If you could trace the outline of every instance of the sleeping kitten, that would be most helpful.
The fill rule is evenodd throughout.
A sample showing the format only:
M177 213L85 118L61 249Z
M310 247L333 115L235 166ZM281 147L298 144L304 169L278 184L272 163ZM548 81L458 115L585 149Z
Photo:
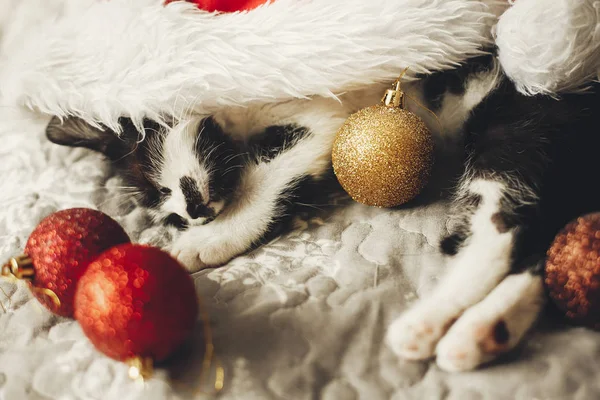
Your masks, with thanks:
M600 196L593 183L600 140L596 115L600 110L599 94L567 95L560 101L543 96L527 97L518 94L512 84L503 76L493 55L476 59L454 71L435 74L404 88L436 113L444 130L440 130L431 116L412 106L413 110L422 115L438 139L465 141L466 157L465 169L453 201L454 228L441 242L441 251L448 256L449 269L432 294L422 298L391 325L386 338L390 348L400 357L419 361L436 355L439 367L450 371L469 370L514 348L534 323L545 302L541 272L546 248L560 227L579 214L597 209ZM209 118L191 118L167 130L150 122L146 123L146 140L140 142L130 122L124 119L125 135L120 140L111 132L94 129L73 118L61 123L55 118L48 127L48 137L56 143L87 147L105 153L129 182L140 190L136 195L141 205L151 208L155 218L187 228L170 250L190 271L223 264L274 234L301 198L305 186L328 182L331 147L337 130L352 111L377 102L383 90L376 88L368 94L355 94L339 101L323 99L303 100L224 111Z
M299 203L310 203L309 197L337 186L331 175L330 154L336 131L350 114L366 101L373 103L379 100L380 89L344 96L342 102L330 99L299 100L244 108L229 109L206 118L196 117L178 123L167 129L147 120L145 124L145 140L141 138L129 120L123 119L123 133L121 139L113 132L92 127L73 117L62 122L56 117L48 124L47 137L53 142L64 145L85 147L104 153L111 161L128 186L138 188L133 194L139 205L148 208L156 220L166 222L185 230L169 250L192 272L206 266L218 266L272 237L293 214L292 209Z
M208 223L221 213L231 197L240 177L241 160L237 146L212 118L182 123L168 130L152 121L145 121L143 139L129 119L121 118L123 133L120 138L112 131L95 128L76 118L70 118L63 122L54 116L46 130L47 137L54 143L71 146L85 147L105 154L123 179L127 187L136 188L131 192L138 205L148 209L155 219L182 229Z

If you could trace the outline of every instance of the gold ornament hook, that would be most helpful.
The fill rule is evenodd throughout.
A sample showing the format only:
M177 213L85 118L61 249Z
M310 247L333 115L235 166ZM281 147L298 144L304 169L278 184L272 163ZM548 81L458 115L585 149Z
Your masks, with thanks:
M431 110L423 105L408 94L403 92L401 88L401 81L403 77L406 73L410 67L406 67L394 83L392 89L388 89L385 93L382 99L382 104L388 107L405 109L405 98L408 97L412 101L418 106L426 111L432 115L436 121L442 133L444 129L443 126L437 115Z
M30 282L34 280L35 272L32 259L26 255L21 255L19 256L10 258L0 269L0 276L14 283L18 282L20 280L24 280ZM30 288L32 292L40 293L50 298L50 299L54 304L58 309L61 305L60 298L51 290L47 288L42 288L31 285Z
M128 359L126 362L129 366L128 374L131 379L137 382L141 382L142 383L146 380L152 377L154 371L153 360L149 357L145 357L138 356Z
M215 357L212 331L210 323L210 318L207 310L201 299L198 301L200 317L203 323L205 344L205 351L200 378L200 386L203 386L207 376L211 370L211 367L214 362L215 368L215 378L213 384L214 391L206 392L201 389L200 393L205 394L215 394L221 391L224 386L225 374L224 369L219 359Z
M407 66L397 79L392 86L392 89L388 89L385 93L383 99L382 97L382 102L385 106L390 107L401 108L405 108L405 102L404 93L401 88L401 81L403 77L409 68Z
M400 82L398 79L394 84L394 88L388 89L385 93L383 99L382 97L382 102L385 106L389 107L398 108L405 108L404 93L400 87Z
M29 256L25 255L10 258L2 267L0 275L4 277L8 277L12 275L18 279L27 280L32 280L35 273L32 260Z
M215 378L213 384L214 390L210 391L199 390L198 393L212 395L216 394L224 388L225 372L220 360L215 355L212 331L208 311L200 299L198 303L200 317L203 323L205 344L205 350L201 373L199 379L199 384L202 389L206 380L209 375L213 365L215 366ZM151 378L154 372L154 367L152 357L135 356L125 361L129 367L128 374L131 379L138 383L142 383Z

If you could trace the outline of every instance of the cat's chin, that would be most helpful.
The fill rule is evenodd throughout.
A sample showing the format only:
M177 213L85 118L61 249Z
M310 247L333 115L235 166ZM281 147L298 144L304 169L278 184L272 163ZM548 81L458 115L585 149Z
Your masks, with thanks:
M197 227L206 225L215 220L221 213L221 212L218 213L212 216L204 218L200 218L193 220L189 220L187 221L190 228L193 227Z
M160 221L165 225L173 227L181 231L188 229L190 225L188 221L176 214L168 214L168 215L160 217L155 216L155 220Z
M213 221L216 217L217 216L213 216L213 217L204 218L200 218L195 220L189 221L189 227L197 227L205 225Z
M154 221L164 224L166 226L173 227L180 231L185 231L191 228L203 226L208 224L213 221L218 217L220 213L213 216L205 218L200 218L192 220L183 218L176 214L171 214L158 216L154 216Z

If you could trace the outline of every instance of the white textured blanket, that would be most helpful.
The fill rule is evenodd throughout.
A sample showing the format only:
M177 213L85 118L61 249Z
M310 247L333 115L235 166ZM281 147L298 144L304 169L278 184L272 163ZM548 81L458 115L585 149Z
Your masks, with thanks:
M214 326L217 352L226 367L226 388L222 397L228 399L458 399L594 399L600 396L600 335L584 329L541 328L515 355L478 371L454 375L442 372L433 365L398 361L382 341L388 323L420 294L425 294L444 265L434 245L445 228L446 203L438 199L439 189L450 184L445 177L437 178L420 201L409 208L385 211L356 204L340 205L310 219L299 219L297 230L221 268L194 274L198 293L206 300ZM56 318L40 307L24 286L0 282L0 287L11 297L10 302L0 293L0 302L11 307L7 313L0 313L0 398L7 400L40 399L172 399L203 398L196 392L202 357L202 341L199 329L189 358L176 360L168 371L176 378L171 378L163 370L142 389L128 380L126 365L108 359L93 349L76 322ZM56 210L76 206L98 207L116 217L136 240L160 244L169 239L161 228L151 226L146 216L118 195L119 183L99 156L83 149L69 149L48 143L42 134L47 120L37 115L6 110L1 111L0 148L0 255L3 259L22 251L28 235L42 217Z
M341 204L309 218L298 218L297 230L223 267L194 274L198 294L205 299L214 325L216 349L226 368L226 387L221 397L228 399L440 399L592 399L600 397L600 335L584 329L556 329L547 321L515 355L475 372L454 375L441 372L433 364L398 361L381 341L390 320L404 310L417 295L425 294L444 265L435 245L445 228L446 204L441 195L451 182L445 174L457 161L443 155L438 161L438 174L419 201L399 210L382 210L351 203ZM115 0L40 1L24 0L15 8L12 0L0 0L7 7L2 15L2 46L0 137L0 259L22 252L28 234L43 217L59 209L78 206L101 208L119 220L135 240L161 245L170 239L166 231L150 224L148 217L118 193L119 182L102 158L83 149L69 149L50 144L42 135L49 117L40 112L73 113L110 124L119 112L139 117L172 110L163 108L181 95L186 108L197 100L197 111L202 112L219 105L210 99L228 99L225 103L312 94L325 87L335 94L351 85L388 79L397 74L395 64L417 63L417 71L441 67L442 55L430 64L399 60L412 52L382 53L383 47L360 47L392 62L388 66L362 65L368 73L360 79L349 70L327 75L339 60L320 52L324 73L314 80L325 79L332 85L311 85L310 76L303 78L303 88L287 93L281 83L304 74L300 68L279 76L265 83L264 93L239 84L239 92L222 85L222 76L202 91L202 68L196 69L199 84L178 94L155 86L157 103L145 103L137 90L144 85L106 86L111 80L101 73L112 68L107 54L99 53L98 71L79 70L71 64L56 64L58 76L43 63L50 34L70 34L72 46L59 49L70 56L80 51L92 55L60 21L90 7L108 7L117 3L133 5L135 1ZM202 342L199 329L187 357L180 357L142 388L127 379L126 366L96 352L75 322L54 317L33 301L25 286L1 281L0 300L9 310L0 314L0 398L8 400L41 399L168 399L201 398L197 385L202 357ZM477 1L447 1L385 0L414 11L421 4L474 7L483 4ZM81 78L65 89L61 70ZM345 1L358 7L364 2L363 14L376 9L375 2ZM110 37L111 25L80 24L77 29L103 28ZM169 11L170 18L183 18L176 9L189 9L175 4ZM207 15L192 13L184 18L205 19ZM105 97L87 95L103 87ZM26 35L38 35L39 47L30 48L35 41ZM453 46L447 54L456 54L458 62L462 56ZM291 0L280 0L282 13ZM339 37L352 38L352 31L344 31ZM153 4L157 1L138 0L136 4ZM131 61L131 53L122 53L126 61ZM27 111L21 104L32 106L36 111ZM324 5L325 0L306 2ZM227 26L238 30L238 23ZM283 43L291 37L282 35Z

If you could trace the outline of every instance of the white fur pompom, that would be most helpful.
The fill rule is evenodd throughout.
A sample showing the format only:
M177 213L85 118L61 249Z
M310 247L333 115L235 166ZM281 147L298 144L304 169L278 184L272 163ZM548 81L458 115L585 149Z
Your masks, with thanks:
M506 73L515 83L520 92L531 95L541 93L553 95L560 92L571 92L583 90L590 81L597 79L600 66L600 0L517 0L513 6L500 18L496 32L496 42L499 49L499 59Z

